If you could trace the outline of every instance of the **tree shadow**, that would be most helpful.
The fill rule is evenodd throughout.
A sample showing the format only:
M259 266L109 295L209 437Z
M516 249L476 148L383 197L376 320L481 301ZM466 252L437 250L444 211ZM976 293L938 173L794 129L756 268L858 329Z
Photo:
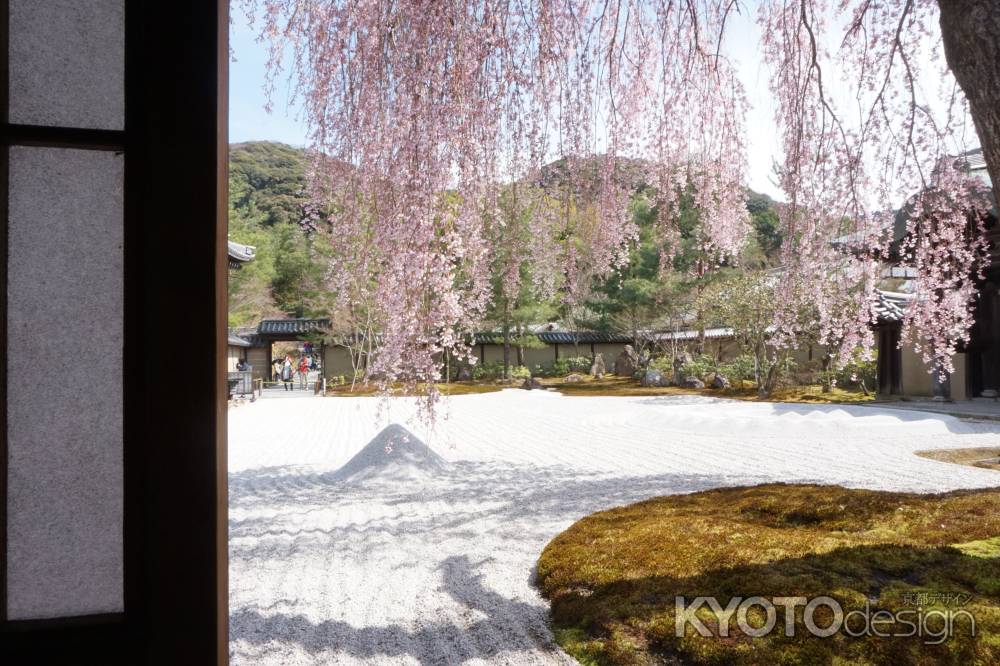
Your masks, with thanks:
M1000 559L975 558L948 547L929 548L883 544L839 548L826 553L777 560L761 564L714 568L690 577L655 576L621 580L591 589L578 588L555 594L551 604L555 629L573 630L610 646L613 636L632 635L657 659L674 659L687 664L750 664L773 663L808 664L864 663L882 665L1000 663L1000 647L994 639L1000 629ZM914 612L906 619L923 627L923 635L879 637L871 634L854 637L843 630L825 638L812 635L803 622L803 605L796 607L794 636L784 636L785 609L778 605L775 629L764 637L753 638L741 632L734 616L729 624L729 637L720 637L719 621L706 605L697 616L713 635L703 638L688 624L684 638L676 636L675 605L678 595L689 605L695 597L714 597L724 607L735 597L832 597L841 604L844 612L863 611L868 603L871 615L880 610ZM943 626L940 618L915 615L933 609L969 612L975 619L975 633L967 616L955 616L951 637L935 645ZM822 606L813 618L819 627L829 627L834 616ZM859 613L847 618L847 627L859 634L866 621ZM910 628L902 622L880 626L883 633L910 633ZM754 627L763 625L763 616L750 616ZM924 626L917 617L928 617Z
M444 559L438 568L441 574L441 589L469 612L463 615L476 618L460 623L429 617L414 617L413 626L380 626L358 627L344 621L330 620L316 622L302 614L275 613L271 609L241 608L230 612L230 627L233 640L259 647L282 643L292 643L313 656L334 653L359 659L406 657L421 664L452 664L474 659L496 659L502 656L510 663L519 663L517 653L527 649L547 656L551 662L574 663L555 644L545 626L547 610L543 607L506 598L485 586L474 562L465 556L453 556Z
M343 483L332 473L292 467L270 467L243 471L231 475L230 559L233 584L263 567L279 576L316 575L315 561L326 562L333 572L358 571L357 575L405 579L423 610L415 616L386 621L341 616L334 619L335 604L324 610L282 588L238 593L232 604L229 628L235 651L275 651L275 661L286 660L286 652L329 653L365 659L415 660L422 664L458 663L472 658L524 664L544 655L544 661L557 663L566 658L554 643L547 626L548 609L529 585L528 578L539 553L548 541L574 521L593 512L657 495L690 492L726 485L729 480L719 475L667 474L638 477L601 475L561 466L463 461L449 464L437 478L422 484ZM378 581L358 581L347 594L378 593ZM489 577L506 576L509 569L516 580L502 593L492 586ZM372 598L370 605L393 604L391 599ZM254 658L240 654L233 662L251 663Z
M430 483L399 484L371 483L349 484L338 481L335 473L311 471L293 467L273 467L247 470L230 475L230 558L255 558L253 545L243 545L240 539L275 537L296 538L299 551L305 539L314 538L321 548L343 548L354 539L360 539L358 555L368 555L381 546L391 547L391 539L421 534L426 541L439 542L476 535L469 525L484 523L491 526L491 533L519 541L531 536L552 538L547 523L572 521L600 509L626 504L659 495L689 493L712 488L767 481L768 476L747 474L738 479L721 475L669 473L645 476L610 476L567 467L492 462L460 461L448 464L446 471ZM373 502L396 509L392 516L365 517L362 511L348 523L327 529L287 526L289 522L299 523L312 512L326 512L332 507L368 506ZM438 514L420 510L426 502L443 507ZM248 514L252 517L238 518L232 514Z
M936 421L945 426L949 432L960 435L993 432L1000 434L1000 423L991 423L979 422L973 424L944 413L896 408L881 408L877 405L788 403L761 401L743 401L728 399L723 397L693 396L661 396L663 397L636 398L634 403L646 406L669 407L732 404L755 405L760 411L761 415L772 414L778 416L798 415L804 417L815 415L827 416L840 415L847 415L854 419L887 418L901 424L925 421Z

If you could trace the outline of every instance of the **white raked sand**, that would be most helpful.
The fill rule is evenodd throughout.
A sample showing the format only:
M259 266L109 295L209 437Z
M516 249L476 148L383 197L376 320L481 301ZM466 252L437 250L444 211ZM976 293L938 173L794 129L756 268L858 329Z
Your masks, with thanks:
M233 664L572 664L554 645L546 625L547 605L531 584L534 564L546 543L574 521L594 511L659 495L766 482L814 482L877 489L926 492L1000 485L1000 473L927 460L911 454L919 449L1000 445L1000 423L970 423L943 416L866 407L799 406L723 401L700 398L583 398L517 390L452 398L434 433L414 420L414 401L396 399L387 407L375 397L259 401L230 411L230 556L231 652ZM366 448L388 423L403 424L412 434L394 428Z

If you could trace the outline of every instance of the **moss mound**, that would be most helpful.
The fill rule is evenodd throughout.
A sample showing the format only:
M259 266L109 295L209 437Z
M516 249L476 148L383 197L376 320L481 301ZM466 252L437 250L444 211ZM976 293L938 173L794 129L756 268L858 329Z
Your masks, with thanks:
M553 629L560 645L584 664L895 664L1000 664L1000 489L924 495L853 490L832 486L770 484L664 497L587 516L558 536L544 549L538 564L538 584L551 602ZM728 637L719 637L720 616L704 605L696 615L714 635L704 638L689 624L682 638L675 634L675 598L715 597L724 608L733 597L755 597L829 596L841 604L845 613L855 610L913 611L909 621L925 618L927 631L915 636L851 636L842 630L825 639L811 635L803 625L803 606L796 607L794 636L784 635L785 610L779 605L776 630L755 639L740 630L733 616ZM943 622L930 611L953 612L953 635L933 645ZM752 628L760 627L766 619L761 607L752 607L747 618ZM828 626L833 618L822 606L813 618L820 627ZM882 633L907 633L905 624L881 625ZM844 626L858 634L864 621L856 616ZM970 622L960 609L975 617L975 637Z
M493 382L453 382L435 384L436 388L442 395L451 396L490 393L513 387ZM326 393L326 397L356 397L377 396L381 395L379 386L375 383L358 382L352 387L351 382L341 384L328 384ZM417 396L422 395L426 388L423 384L418 385L415 391L409 390L403 384L396 384L391 387L393 395L400 396Z

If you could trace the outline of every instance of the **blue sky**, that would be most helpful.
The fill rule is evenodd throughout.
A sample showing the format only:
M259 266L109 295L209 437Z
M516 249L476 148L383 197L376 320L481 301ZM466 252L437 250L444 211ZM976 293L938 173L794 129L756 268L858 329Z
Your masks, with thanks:
M230 141L235 142L254 140L274 140L297 146L306 145L306 126L301 120L301 108L291 102L291 94L286 79L278 80L274 96L272 113L266 113L264 88L267 54L265 46L257 43L254 32L247 27L246 19L239 10L234 10L230 36L234 61L230 63ZM761 62L759 51L760 32L750 10L730 17L724 51L736 63L752 107L745 121L748 145L748 182L751 188L779 199L783 198L774 181L772 166L780 148L774 121L774 106L768 86L768 72ZM827 84L835 90L838 86L835 81Z
M230 62L229 127L230 141L235 143L252 140L272 140L302 147L306 142L306 125L299 120L300 108L288 103L290 96L285 81L281 81L274 95L274 111L270 114L265 111L266 98L264 90L267 56L266 48L256 42L254 33L247 27L245 19L239 11L234 11L230 32L230 44L235 61Z
M266 99L264 89L267 55L266 47L256 42L255 33L248 28L245 17L237 9L233 14L230 35L231 47L235 61L230 63L230 139L233 143L252 140L274 140L297 146L306 145L306 126L301 120L301 107L291 103L290 90L285 80L278 81L274 96L272 114L265 111ZM767 87L767 72L761 67L758 52L759 32L754 21L746 16L732 16L726 51L740 63L740 72L753 108L747 118L747 133L749 144L748 182L753 189L780 198L780 191L772 182L771 165L778 148L773 121L773 107Z

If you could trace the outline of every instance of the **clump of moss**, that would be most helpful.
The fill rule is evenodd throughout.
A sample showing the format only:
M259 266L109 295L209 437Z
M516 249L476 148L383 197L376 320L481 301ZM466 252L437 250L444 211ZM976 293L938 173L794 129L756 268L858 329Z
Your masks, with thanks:
M659 498L591 515L556 537L544 550L538 564L538 584L551 603L553 628L558 643L584 663L625 665L663 663L706 664L1000 664L1000 489L929 495L878 492L827 486L770 484ZM702 637L689 627L684 637L675 636L675 597L715 596L724 607L732 597L830 596L847 611L862 609L895 611L966 610L976 619L975 637L963 616L950 638L934 646L923 636L895 637L851 636L841 631L826 639L813 636L804 628L801 605L796 611L794 636L783 634L784 610L779 608L778 629L758 639L742 634L734 620L728 637ZM707 605L697 612L706 627L717 628L721 619Z
M975 447L973 448L947 449L939 449L920 451L915 451L916 455L934 460L988 469L1000 470L1000 448L994 447Z
M473 382L462 382L440 383L434 385L441 394L446 396L475 394L495 392L509 387L494 382L484 381L477 381ZM326 397L360 397L381 395L379 386L375 383L359 382L352 387L350 383L327 386ZM402 383L391 386L392 395L404 396L421 395L426 389L423 384L417 386L415 391L408 390Z

